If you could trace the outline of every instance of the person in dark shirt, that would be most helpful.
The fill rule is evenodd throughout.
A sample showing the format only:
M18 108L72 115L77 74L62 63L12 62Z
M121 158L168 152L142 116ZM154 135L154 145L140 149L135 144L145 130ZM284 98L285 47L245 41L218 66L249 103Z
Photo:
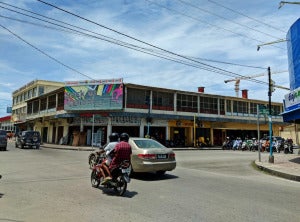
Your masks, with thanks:
M130 144L128 143L129 137L130 136L126 133L122 133L120 136L120 142L116 145L114 151L113 149L114 156L109 167L111 173L116 168L125 160L130 160L132 152Z

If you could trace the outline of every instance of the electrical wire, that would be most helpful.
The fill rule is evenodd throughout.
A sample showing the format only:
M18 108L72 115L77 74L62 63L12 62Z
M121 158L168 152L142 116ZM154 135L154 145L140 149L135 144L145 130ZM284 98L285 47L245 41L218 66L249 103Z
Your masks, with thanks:
M30 46L46 56L51 59L63 66L75 72L88 78L92 80L96 80L87 75L82 73L75 69L63 63L57 59L53 57L46 53L42 50L30 43L23 38L18 35L10 30L10 29L7 28L1 24L0 23L0 27L1 27L6 30L13 35Z
M38 16L46 18L50 20L52 20L60 23L65 24L71 27L73 27L90 32L104 37L107 38L111 38L106 36L105 36L80 27L72 25L68 23L64 22L48 17L45 16L31 11L14 6L6 3L3 3L4 4L11 7L16 8L20 10L28 12L32 14L38 15ZM51 22L40 19L26 14L0 6L1 7L8 10L30 17L36 19L56 25L60 26L62 26ZM199 59L198 57L198 60L202 60L214 62L218 62L218 61L214 60L204 59ZM242 66L254 68L260 68L262 67L257 67L251 66L239 65ZM219 61L219 62L219 63L230 64L234 64L232 63L228 63ZM123 41L122 44L127 44L129 43L125 43ZM119 40L113 39L114 40L120 42ZM186 56L186 57L191 58L193 58L194 57L190 57ZM84 35L86 34L80 33ZM152 49L148 49L146 50L150 50ZM237 65L239 64L235 64L233 65ZM73 28L72 31L74 31ZM11 17L10 19L12 19ZM65 26L64 28L66 28ZM144 47L143 49L145 49ZM157 51L156 53L158 53ZM263 69L265 69L264 67ZM3 2L0 2L1 3ZM132 47L132 44L131 45ZM153 53L153 50L152 51Z
M83 30L100 36L104 38L99 38L70 28L59 24L48 21L43 19L10 9L6 7L0 6L0 8L2 8L31 18L48 23L49 23L55 26L64 27L62 28L56 28L52 26L49 26L31 22L6 16L4 16L0 15L0 17L24 23L42 27L59 31L75 34L90 37L97 38L101 40L120 45L125 47L131 45L130 49L134 49L131 47L136 47L135 45L126 43L122 41L94 32L78 26L75 26L71 24L54 19L51 18L34 12L16 7L18 9L24 11L46 18L46 19L55 21L77 29ZM185 56L188 58L210 62L225 64L244 67L261 69L265 69L267 68L261 67L238 64L221 61L214 60L202 58L197 58L189 56ZM154 52L154 50L152 49L148 49L142 48L146 50ZM13 7L14 7L14 6L7 4L6 5ZM157 52L155 53L159 53L161 52ZM105 38L107 39L102 39Z
M189 61L187 61L180 59L175 59L169 56L164 55L162 56L156 55L152 53L149 52L149 49L147 49L139 47L139 49L134 45L122 42L122 44L119 43L122 41L114 42L110 41L112 40L104 39L100 39L129 48L139 51L165 59L179 63L208 71L213 72L224 75L234 77L239 76L243 76L241 75L221 69L215 69L218 67L211 66L207 66L207 64L201 65L203 63L197 64L193 64ZM89 37L96 37L89 34L80 32L77 30L72 29L47 21L31 16L29 16L29 17L53 24L70 30L75 33L78 32L82 35L85 35ZM67 66L53 57L50 56L41 50L31 44L27 41L24 41L28 44L45 55L59 63L64 66L70 69L71 68L74 72L74 69L68 66ZM75 26L47 17L47 19L55 20L68 25L69 26L71 26L75 27ZM263 84L268 84L265 82L259 81L253 79L252 81ZM85 76L92 79L92 78L82 73L81 73L76 70L76 72ZM25 40L19 37L21 36L14 35L23 41ZM33 13L40 16L44 17L46 16L39 15L41 14ZM52 28L54 27L44 26L44 27L48 28ZM58 29L54 28L57 30L61 30L62 29ZM26 10L24 11L31 12L27 10ZM31 24L36 25L38 24L35 24L31 23ZM22 13L20 13L24 15L26 14ZM22 20L18 20L19 22ZM26 22L28 21L24 21L22 22ZM160 52L156 52L154 53L158 53ZM13 34L10 30L9 31ZM184 58L186 57L181 56ZM170 51L165 51L168 52Z
M171 54L172 56L176 56L184 59L192 61L205 66L208 67L209 70L212 69L215 71L227 73L236 75L237 76L241 77L242 75L225 70L218 67L213 66L200 62L197 60L191 59L187 57L164 49L154 45L138 39L116 30L98 23L71 12L61 8L57 6L47 2L40 0L36 0L42 3L50 6L66 13L71 15L88 22L96 25L123 36L136 41L140 43L144 44L167 53Z
M183 0L176 0L183 4L187 5L196 9L207 13L213 15L217 17L228 21L232 23L240 26L251 30L265 35L271 37L275 39L280 39L280 38L270 34L256 29L246 25L233 21L223 16L219 15L216 13L210 11L206 9L204 9L194 4L187 2Z
M152 3L153 4L162 8L164 8L170 11L172 11L183 16L194 20L210 26L229 32L235 35L240 36L244 38L251 39L249 40L255 41L260 43L264 43L264 42L255 38L253 38L247 35L244 35L242 34L223 27L219 26L216 25L192 16L186 14L179 11L163 5L156 2L149 0L145 0ZM287 49L274 45L270 45L273 47L285 50ZM274 37L277 39L279 38ZM40 0L36 0L38 1Z
M238 11L230 8L221 4L218 2L211 0L207 0L210 2L214 4L224 8L235 13L245 17L251 20L258 22L260 24L262 24L277 31L280 31L286 34L286 31L283 30L279 28L263 22L262 21L249 16Z

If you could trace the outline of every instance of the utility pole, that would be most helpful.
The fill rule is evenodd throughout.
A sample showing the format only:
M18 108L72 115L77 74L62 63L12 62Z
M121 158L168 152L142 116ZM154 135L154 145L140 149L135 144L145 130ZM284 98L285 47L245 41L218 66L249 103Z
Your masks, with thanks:
M270 152L269 159L269 163L274 163L274 159L272 145L272 119L271 106L271 102L272 90L273 86L272 85L273 83L271 79L271 71L270 67L268 67L268 71L269 87L268 91L269 103L269 146Z

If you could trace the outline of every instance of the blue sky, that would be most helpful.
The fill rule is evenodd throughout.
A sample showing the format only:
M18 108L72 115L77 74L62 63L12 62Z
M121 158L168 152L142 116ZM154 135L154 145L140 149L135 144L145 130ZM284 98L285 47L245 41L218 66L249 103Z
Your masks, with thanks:
M123 78L124 82L159 87L189 91L197 91L197 87L205 86L205 93L230 96L235 96L234 82L224 83L224 80L233 79L236 75L249 76L267 72L267 67L271 67L272 72L286 71L271 76L277 85L289 87L288 61L287 57L286 42L265 45L257 52L257 45L269 43L286 38L286 34L290 27L298 18L300 5L286 4L279 10L279 1L275 0L163 0L84 0L45 1L88 20L84 20L35 0L19 0L15 1L1 0L0 7L0 117L8 115L5 108L11 105L12 92L35 79L58 81ZM241 80L240 89L248 89L248 95L250 99L268 100L268 86L260 82L268 82L266 75L255 78L261 83ZM42 18L29 12L37 13L72 25L72 30L41 21ZM277 88L272 96L272 101L281 102L289 91ZM38 17L39 20L15 12L15 11ZM111 42L100 40L104 38Z

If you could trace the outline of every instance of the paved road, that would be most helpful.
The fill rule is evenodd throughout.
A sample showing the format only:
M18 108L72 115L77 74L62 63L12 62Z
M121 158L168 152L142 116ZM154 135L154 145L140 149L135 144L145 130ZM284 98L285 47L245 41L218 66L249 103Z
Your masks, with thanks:
M300 194L299 183L271 176L255 170L251 167L250 163L257 158L256 153L246 152L220 151L176 151L178 165L176 169L162 177L155 177L151 174L142 174L132 179L125 197L117 197L110 191L92 188L90 184L90 172L87 162L88 151L79 151L44 149L38 150L21 150L10 146L9 151L0 153L0 170L3 177L0 181L0 221L102 221L106 220L113 221L198 221L290 221L288 222L299 221L300 215Z

